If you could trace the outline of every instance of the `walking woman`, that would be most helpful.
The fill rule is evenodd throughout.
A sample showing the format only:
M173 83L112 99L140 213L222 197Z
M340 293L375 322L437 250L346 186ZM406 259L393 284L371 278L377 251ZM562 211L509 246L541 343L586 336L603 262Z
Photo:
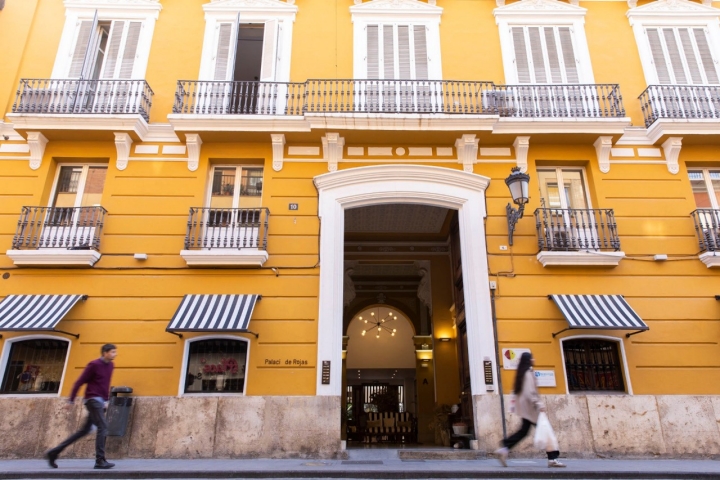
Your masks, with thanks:
M545 407L538 394L533 370L534 360L530 352L525 352L521 356L516 375L514 390L516 397L516 412L522 419L522 426L517 432L502 441L502 447L495 451L501 464L506 467L509 451L527 435L531 426L535 426L540 412L545 412ZM566 467L558 460L559 450L547 451L548 467Z

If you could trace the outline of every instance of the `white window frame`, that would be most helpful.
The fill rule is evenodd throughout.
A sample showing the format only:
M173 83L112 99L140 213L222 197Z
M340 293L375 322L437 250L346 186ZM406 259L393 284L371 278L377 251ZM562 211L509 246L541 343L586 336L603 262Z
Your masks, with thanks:
M505 78L505 82L510 85L519 85L518 74L515 64L515 52L511 29L515 27L537 26L548 27L570 27L572 33L574 52L579 62L577 68L579 84L595 84L587 39L584 28L584 19L588 9L555 0L522 0L518 2L494 9L494 14L499 31Z
M570 209L571 207L565 203L567 202L565 196L559 186L564 186L564 180L562 174L563 170L582 170L584 192L587 205L586 209L593 209L592 205L586 169L583 167L567 166L563 167L547 166L540 166L536 168L536 172L555 170L557 179L560 197L561 205L560 209ZM554 208L556 207L551 207L546 205L546 208Z
M682 27L687 28L702 28L707 30L709 45L720 78L720 71L718 64L720 57L720 9L684 0L673 0L672 5L666 0L658 0L644 6L632 8L626 14L633 29L647 86L658 85L659 81L653 61L653 57L646 34L646 28Z
M426 36L428 60L428 80L442 80L442 68L439 26L443 9L432 4L421 2L417 0L401 0L391 3L384 0L376 0L350 7L353 26L353 79L367 79L367 26L390 24L414 26L419 25L426 27Z
M68 347L59 386L58 393L42 393L14 394L10 393L6 394L1 394L0 398L29 398L40 397L44 398L61 396L64 383L67 372L67 367L71 352L72 342L64 337L49 335L38 334L36 335L28 335L9 338L4 341L2 352L0 355L0 383L4 378L8 364L10 352L14 343L23 341L43 339L52 340L60 340L66 342Z
M264 165L242 164L213 164L209 170L205 203L207 208L211 208L210 204L212 200L212 188L214 180L214 173L217 168L235 168L236 172L235 176L236 180L236 184L233 200L233 208L239 208L240 198L240 190L242 178L242 171L247 168L250 169L263 169L263 188L261 192L260 200L262 205L262 197L264 193L265 178L264 180L265 169Z
M561 361L566 394L569 395L585 395L590 394L615 395L633 395L632 385L627 361L627 357L624 346L624 342L621 338L601 335L575 335L571 336L560 338L560 345ZM570 392L569 387L563 344L566 340L593 339L617 342L619 346L619 351L621 358L625 383L625 392L601 391L594 391Z
M290 82L293 25L298 10L297 6L276 0L267 0L253 4L242 5L232 0L222 0L204 4L203 8L206 22L198 80L214 80L215 59L217 46L217 34L220 23L233 23L234 38L237 38L237 19L242 24L256 24L276 20L281 33L279 35L276 53L276 66L273 82Z
M688 173L692 171L699 171L702 173L705 184L706 190L710 199L711 207L712 209L716 210L720 209L720 204L716 197L715 192L710 175L710 171L720 171L720 168L693 168L688 168ZM705 207L696 207L697 208L707 208Z
M109 169L108 165L104 163L77 163L61 163L57 165L53 184L48 201L48 207L53 208L58 185L60 173L62 167L82 167L83 169L78 184L78 190L73 208L77 208L81 206L82 196L90 167L104 167ZM104 191L104 185L103 187L103 193Z
M51 76L54 79L67 79L69 72L76 41L80 26L82 21L93 21L96 10L99 22L110 22L114 20L138 21L142 23L131 79L144 79L146 74L155 23L163 6L156 0L65 0L66 18L59 46Z
M249 339L243 337L230 335L203 335L185 340L181 372L179 382L178 397L206 397L229 396L247 396L247 382L249 375L249 371L251 343ZM185 393L185 382L188 365L190 344L195 342L207 340L218 340L221 339L226 339L246 342L246 358L244 384L242 393L234 392L211 392Z

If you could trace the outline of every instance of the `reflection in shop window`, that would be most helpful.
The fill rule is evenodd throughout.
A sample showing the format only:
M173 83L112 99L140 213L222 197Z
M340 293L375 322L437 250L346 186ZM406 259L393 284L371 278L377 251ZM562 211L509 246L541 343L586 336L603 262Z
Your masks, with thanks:
M185 393L211 393L215 392L238 393L244 393L247 356L247 342L243 340L221 339L212 339L190 342L185 384Z
M13 342L10 351L0 389L1 394L23 394L58 393L68 351L68 342L63 340L38 339Z

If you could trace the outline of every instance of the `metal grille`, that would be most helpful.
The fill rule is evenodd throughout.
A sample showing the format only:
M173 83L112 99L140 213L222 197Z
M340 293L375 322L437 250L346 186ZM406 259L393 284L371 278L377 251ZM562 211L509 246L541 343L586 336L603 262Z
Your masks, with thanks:
M572 340L563 342L563 350L565 358L568 386L570 391L624 391L625 389L617 343L612 341L592 340Z
M68 342L59 340L48 340L42 339L13 342L0 391L3 394L19 394L58 393L68 349Z
M60 176L58 183L58 193L77 193L78 189L79 181L82 172L82 168L70 167L61 167Z
M185 384L185 393L218 392L243 393L244 389L247 353L247 344L243 341L222 339L193 342L190 344Z

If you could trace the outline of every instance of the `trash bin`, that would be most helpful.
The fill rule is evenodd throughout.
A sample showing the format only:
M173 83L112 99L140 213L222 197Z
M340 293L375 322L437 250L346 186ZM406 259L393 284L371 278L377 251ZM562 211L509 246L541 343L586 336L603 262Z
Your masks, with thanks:
M119 393L130 394L134 390L130 387L122 386L111 388L111 394L107 413L108 431L108 436L124 436L127 429L133 398L129 396L118 396Z

